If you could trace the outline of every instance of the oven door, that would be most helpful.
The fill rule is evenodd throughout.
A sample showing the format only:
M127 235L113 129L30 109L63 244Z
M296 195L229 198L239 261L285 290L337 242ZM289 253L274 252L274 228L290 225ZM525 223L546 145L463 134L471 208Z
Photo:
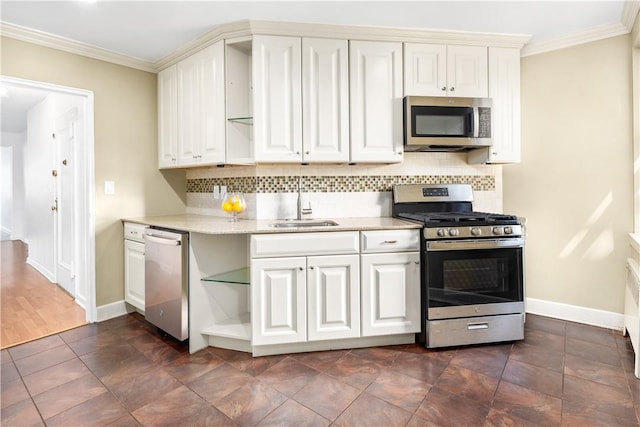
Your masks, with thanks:
M444 241L428 242L426 246L424 272L427 315L427 319L443 319L461 317L518 313L524 313L523 256L524 241L520 238L467 241Z

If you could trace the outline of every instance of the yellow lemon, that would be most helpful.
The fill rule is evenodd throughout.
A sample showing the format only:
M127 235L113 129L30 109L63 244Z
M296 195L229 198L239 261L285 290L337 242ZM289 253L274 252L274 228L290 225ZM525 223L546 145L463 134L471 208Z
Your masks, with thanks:
M232 206L232 210L235 212L241 212L243 211L245 207L241 200L236 202L233 202Z
M234 211L233 210L233 203L232 203L229 201L225 201L222 205L222 207L223 211L228 212Z

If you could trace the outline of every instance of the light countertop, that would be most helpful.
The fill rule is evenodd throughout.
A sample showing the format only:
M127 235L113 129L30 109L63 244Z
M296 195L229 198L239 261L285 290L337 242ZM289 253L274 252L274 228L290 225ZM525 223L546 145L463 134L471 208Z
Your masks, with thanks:
M421 229L420 224L389 217L338 218L329 218L339 224L335 226L322 226L294 228L274 228L271 224L282 220L264 220L242 219L234 223L225 217L221 217L193 214L179 214L175 215L154 216L131 218L123 218L123 222L128 222L204 234L253 234L274 233L352 231L387 229Z

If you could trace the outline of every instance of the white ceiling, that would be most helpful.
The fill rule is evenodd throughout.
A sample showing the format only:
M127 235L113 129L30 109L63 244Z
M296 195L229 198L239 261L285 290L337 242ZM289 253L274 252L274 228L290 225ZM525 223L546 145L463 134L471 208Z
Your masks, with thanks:
M324 1L177 1L22 1L1 0L0 5L0 18L3 22L60 36L151 63L156 62L216 25L245 19L313 23L376 26L524 34L531 36L530 44L546 42L599 28L622 23L625 2L613 0L589 1L520 1L516 0L498 1L475 0L471 1ZM2 100L2 128L5 132L5 114L10 111L12 103Z

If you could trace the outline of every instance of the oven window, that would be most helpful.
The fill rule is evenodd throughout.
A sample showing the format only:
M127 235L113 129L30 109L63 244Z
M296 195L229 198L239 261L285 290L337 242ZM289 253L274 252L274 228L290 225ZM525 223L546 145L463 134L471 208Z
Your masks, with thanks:
M427 252L426 272L429 307L439 307L463 305L514 302L523 301L522 270L522 248L510 249L447 251Z
M473 133L472 128L473 109L469 107L438 107L421 106L417 107L412 107L412 136L417 137L469 137Z

